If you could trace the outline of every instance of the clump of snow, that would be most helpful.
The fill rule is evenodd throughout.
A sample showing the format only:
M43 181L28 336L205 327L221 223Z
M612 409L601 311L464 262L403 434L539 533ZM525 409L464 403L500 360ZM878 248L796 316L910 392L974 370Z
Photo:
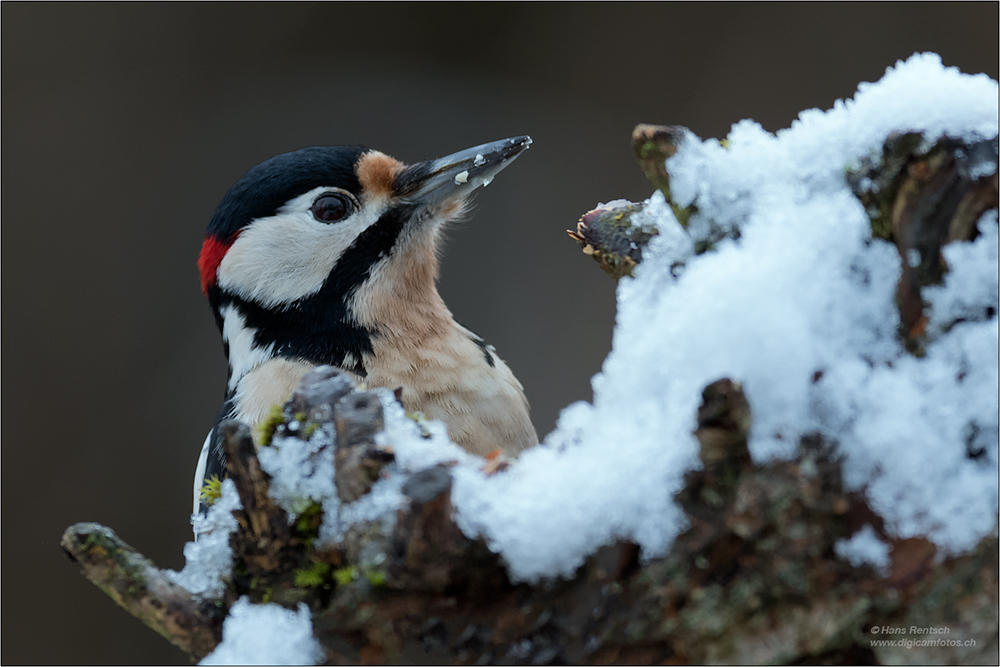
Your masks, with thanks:
M613 349L593 382L594 401L569 405L542 446L526 451L509 471L486 479L474 465L457 465L452 497L464 532L482 536L504 557L515 580L569 575L599 546L620 537L637 541L647 558L665 553L686 522L672 497L682 486L684 472L700 465L693 431L702 388L724 376L741 382L755 416L749 446L755 462L794 456L800 436L818 432L841 447L848 485L863 490L895 536L926 535L946 553L965 551L995 527L997 511L998 409L996 217L983 222L981 239L945 250L952 271L930 301L952 319L957 312L976 311L976 321L961 322L929 343L926 358L914 358L900 345L894 291L901 269L896 247L872 237L869 218L845 181L845 169L879 153L891 131L921 131L929 142L946 133L972 141L997 135L997 83L984 75L969 76L944 66L934 54L919 54L889 70L878 84L862 84L854 100L837 102L830 111L804 111L791 128L772 135L751 120L734 124L726 144L689 135L667 165L676 202L698 208L688 225L691 238L714 243L712 250L688 259L680 273L669 269L689 244L676 242L678 223L658 194L646 203L664 234L651 240L633 279L620 280Z
M943 253L950 272L944 285L927 287L922 293L930 308L930 329L939 331L959 320L984 320L984 308L996 305L1000 297L998 290L998 231L997 210L986 212L978 226L980 234L974 241L952 243L944 247ZM984 276L981 269L992 265L992 276Z
M199 663L203 665L314 665L323 661L326 654L313 635L311 616L307 606L301 602L297 613L275 604L258 605L252 603L244 596L231 607L223 625L223 639L216 649Z
M836 542L834 546L835 553L839 556L848 560L855 568L864 564L868 564L872 566L883 576L887 575L891 561L890 556L890 547L878 537L871 525L866 524L861 530L856 533L849 539L843 539Z
M664 262L668 261L673 264L685 262L694 255L695 250L692 238L674 217L665 197L662 192L657 191L646 201L642 210L632 215L631 222L636 226L642 227L651 226L656 227L660 233L649 242L655 243L657 256Z
M998 164L996 160L985 160L974 165L969 172L969 177L973 180L989 176L997 172Z
M616 199L608 202L599 202L593 211L612 211L618 208L628 206L634 205L634 203L626 199Z
M323 503L325 510L336 516L338 508L338 498L334 482L334 433L332 424L327 424L317 430L308 441L291 436L275 436L269 446L258 448L257 453L262 469L271 476L270 494L289 514L292 521L313 502Z
M211 597L219 596L225 588L222 579L231 573L233 556L229 543L230 535L238 528L238 524L231 512L242 507L233 480L227 479L222 482L221 496L209 509L205 515L195 514L191 518L196 541L187 543L183 551L186 561L185 566L181 572L166 570L167 575L176 583L197 595Z

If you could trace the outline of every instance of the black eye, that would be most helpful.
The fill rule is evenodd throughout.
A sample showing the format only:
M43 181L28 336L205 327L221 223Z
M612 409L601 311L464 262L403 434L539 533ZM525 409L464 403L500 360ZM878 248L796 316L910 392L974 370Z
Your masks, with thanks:
M351 205L349 200L344 195L333 193L327 193L317 198L311 206L311 212L316 220L324 222L337 222L347 217L351 211Z

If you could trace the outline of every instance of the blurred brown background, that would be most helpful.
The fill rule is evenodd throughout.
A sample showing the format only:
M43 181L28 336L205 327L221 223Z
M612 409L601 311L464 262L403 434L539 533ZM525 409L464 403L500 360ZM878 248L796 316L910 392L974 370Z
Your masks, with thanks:
M540 435L551 431L561 406L590 397L589 380L610 348L615 286L563 233L600 200L645 198L651 191L630 154L629 134L638 121L686 125L702 136L724 136L732 123L750 116L772 131L788 126L801 109L830 106L914 51L936 50L949 65L998 77L998 4L626 4L6 4L2 6L3 163L3 663L174 663L185 656L115 606L64 559L57 545L64 527L83 519L105 523L160 565L180 569L189 532L190 484L198 451L222 399L225 371L220 339L199 289L195 263L205 226L224 191L249 167L279 152L316 144L365 143L407 161L436 157L486 141L527 133L536 140L531 150L479 195L475 217L453 231L443 265L441 292L459 320L494 344L525 385Z

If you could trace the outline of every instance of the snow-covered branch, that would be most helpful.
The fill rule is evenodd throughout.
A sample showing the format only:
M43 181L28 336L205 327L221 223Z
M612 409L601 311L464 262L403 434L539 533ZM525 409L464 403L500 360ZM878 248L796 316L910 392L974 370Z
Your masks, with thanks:
M772 135L751 120L737 123L724 141L702 140L680 127L639 126L632 147L658 192L645 202L610 202L585 215L571 236L619 282L614 348L594 380L594 400L566 407L553 434L514 461L478 458L450 443L444 425L406 414L390 390L357 388L332 368L314 370L270 423L257 450L244 426L229 424L224 441L232 465L206 517L194 517L197 540L186 547L187 566L180 574L160 571L139 556L106 558L129 550L96 526L70 528L63 546L92 579L146 623L208 663L265 661L517 663L789 662L954 663L997 660L998 365L997 83L944 67L935 55L913 56L829 111L808 110L788 129ZM909 628L937 629L934 643L914 644ZM164 601L181 598L170 610L187 621L164 623ZM197 643L174 630L207 624ZM120 591L155 591L138 605ZM902 627L910 643L881 641ZM218 619L228 610L219 645Z

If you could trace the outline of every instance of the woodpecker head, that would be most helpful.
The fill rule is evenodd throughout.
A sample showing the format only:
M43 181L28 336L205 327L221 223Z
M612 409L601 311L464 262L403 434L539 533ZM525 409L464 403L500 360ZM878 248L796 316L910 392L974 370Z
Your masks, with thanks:
M442 158L406 165L386 155L362 146L314 147L281 154L251 169L227 192L209 224L198 263L203 291L207 294L222 335L230 369L229 392L233 391L240 378L262 362L280 356L339 366L365 376L363 357L372 352L371 337L391 335L402 312L427 314L414 326L433 326L434 312L447 312L436 291L437 246L442 225L460 215L471 192L485 184L532 143L526 135L477 146Z

